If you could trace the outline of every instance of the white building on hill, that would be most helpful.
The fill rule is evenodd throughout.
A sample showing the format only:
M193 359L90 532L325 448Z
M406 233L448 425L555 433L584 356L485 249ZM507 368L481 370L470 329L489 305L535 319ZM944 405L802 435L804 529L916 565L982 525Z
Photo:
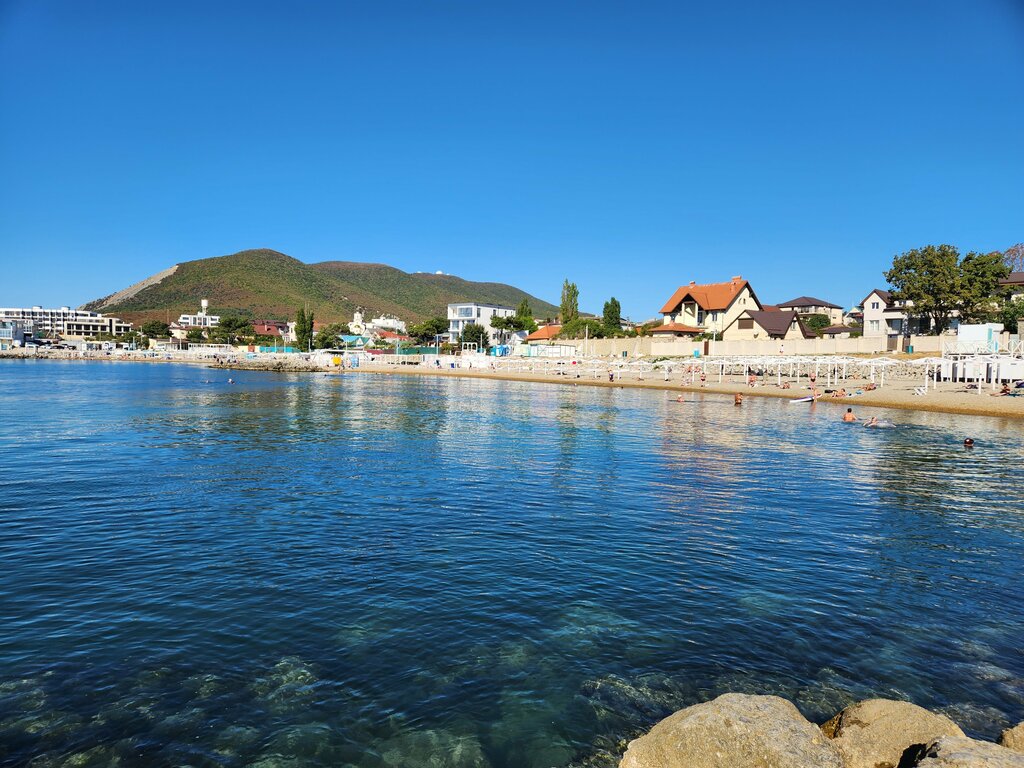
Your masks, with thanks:
M494 305L469 302L449 304L447 308L447 316L449 323L449 332L453 339L459 337L466 326L473 323L483 326L487 331L491 345L498 342L498 331L491 326L491 319L495 317L509 317L514 316L516 312L515 308L499 305Z

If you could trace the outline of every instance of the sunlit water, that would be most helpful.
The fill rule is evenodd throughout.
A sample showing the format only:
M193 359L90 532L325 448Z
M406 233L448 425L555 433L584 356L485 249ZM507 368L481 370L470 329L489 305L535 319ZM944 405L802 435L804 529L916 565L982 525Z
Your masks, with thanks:
M714 394L674 403L666 392L396 376L235 374L177 365L0 361L0 763L12 765L373 766L393 767L614 765L624 742L669 712L728 690L781 694L819 722L853 700L874 695L903 698L950 714L970 733L991 738L1024 716L1024 608L1020 580L1024 551L1024 430L1018 421L877 411L900 425L878 431L839 423L837 408L749 398L741 408ZM972 452L960 445L969 433L979 444Z

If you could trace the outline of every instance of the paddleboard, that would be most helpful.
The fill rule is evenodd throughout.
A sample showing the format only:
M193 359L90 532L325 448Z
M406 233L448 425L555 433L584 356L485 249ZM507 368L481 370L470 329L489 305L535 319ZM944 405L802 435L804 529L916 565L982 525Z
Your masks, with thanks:
M808 402L812 402L816 399L812 396L808 396L806 397L789 400L790 404L803 403Z

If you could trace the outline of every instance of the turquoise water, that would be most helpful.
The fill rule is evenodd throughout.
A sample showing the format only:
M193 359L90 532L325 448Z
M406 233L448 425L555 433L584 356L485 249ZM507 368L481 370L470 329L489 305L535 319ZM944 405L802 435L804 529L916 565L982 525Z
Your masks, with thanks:
M382 766L613 766L625 740L675 709L731 690L783 694L819 722L856 698L898 696L948 713L972 734L989 738L1024 717L1024 603L1019 596L1024 547L1024 430L1019 422L876 410L900 426L876 431L838 423L839 409L749 398L740 409L714 394L673 403L665 392L395 376L231 373L178 365L0 361L0 765ZM972 452L960 447L968 433L979 443Z

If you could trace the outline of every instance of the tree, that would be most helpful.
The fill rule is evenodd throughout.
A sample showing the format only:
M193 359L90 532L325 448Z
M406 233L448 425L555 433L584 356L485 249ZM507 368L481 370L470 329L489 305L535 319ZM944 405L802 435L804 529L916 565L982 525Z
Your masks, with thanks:
M192 343L200 343L204 341L204 334L202 329L198 327L192 327L187 331L186 340Z
M931 318L936 333L941 333L948 325L950 316L959 305L962 294L962 275L959 262L959 251L953 246L944 244L937 246L930 245L920 249L911 250L894 258L892 268L884 273L885 280L894 288L893 295L894 300L913 302L913 312Z
M450 328L446 318L440 316L436 316L428 319L422 323L413 325L408 328L408 335L414 339L419 345L429 344L433 344L437 341L437 337L446 334Z
M621 330L622 319L621 316L621 307L619 301L613 296L604 304L603 311L603 323L609 331L617 332Z
M998 321L1002 323L1005 329L1011 332L1019 332L1024 324L1024 298L1019 298L1012 301L1007 301L1001 305L998 315Z
M347 327L340 324L331 324L322 328L313 338L312 345L314 349L329 349L336 348L339 343L340 336L347 331Z
M608 334L608 328L603 322L593 318L582 318L578 317L562 325L558 337L564 339L605 338Z
M460 338L460 343L476 343L481 351L489 348L489 339L487 331L483 326L475 323L469 323L463 329Z
M1011 247L1002 253L1003 260L1007 267L1012 271L1024 271L1024 241Z
M146 336L152 338L160 338L169 336L170 331L168 323L155 320L151 320L143 323L140 328L141 333Z
M829 327L831 323L828 315L822 314L814 314L810 315L803 315L801 318L806 326L818 336L821 337L821 332L824 328Z
M1008 286L1000 286L1000 281L1006 278L1011 270L1004 260L1004 254L997 252L985 254L970 252L963 259L960 265L961 273L961 294L958 306L961 322L981 322L989 320L996 311L999 303L1007 298L1010 292Z
M255 336L251 321L241 316L222 316L217 326L212 327L210 337L219 343L234 344L245 338L250 338Z
M575 283L570 283L567 278L563 284L560 307L560 317L563 325L570 322L579 316L578 301L579 293L578 288Z
M307 313L303 308L299 308L296 318L295 327L296 343L300 350L306 350L310 349L312 343L314 322L314 315L312 311Z

